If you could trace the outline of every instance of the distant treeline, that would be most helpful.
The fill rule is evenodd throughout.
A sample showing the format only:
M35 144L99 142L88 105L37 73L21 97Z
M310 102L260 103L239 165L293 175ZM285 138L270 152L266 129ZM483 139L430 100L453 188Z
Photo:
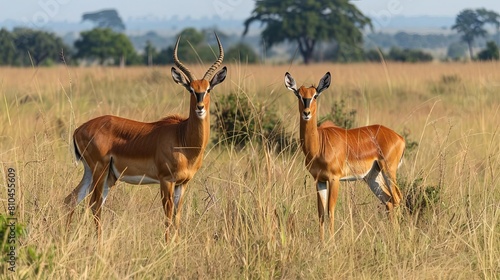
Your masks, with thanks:
M154 32L148 32L143 35L127 36L123 33L104 28L97 28L87 31L81 32L78 38L70 40L66 36L64 39L51 32L22 28L16 28L11 31L0 29L0 65L20 66L41 65L50 65L63 62L74 65L163 65L172 64L173 45L177 36L170 38L163 37ZM320 50L315 50L314 61L352 62L361 61L379 61L382 57L386 60L409 62L430 61L434 59L432 55L422 50L447 49L447 58L452 59L462 59L466 53L467 46L457 34L416 34L400 32L394 34L382 33L371 33L365 36L364 46L359 48L348 47L331 42L325 42ZM297 47L294 43L285 43L264 52L260 41L260 37L247 37L243 38L239 35L228 35L218 31L225 48L227 62L257 63L262 60L263 52L266 60L289 61ZM216 43L213 38L213 31L188 28L181 31L182 42L179 47L179 58L188 63L194 63L212 61L217 53ZM499 35L489 35L476 41L476 46L485 47L487 41L499 42ZM278 49L284 50L290 57L272 59L282 53ZM490 43L489 48L494 48Z
M390 33L384 33L378 32L376 33L370 33L365 36L365 47L368 48L380 47L378 48L388 49L392 47L411 49L430 49L447 48L451 45L458 43L463 44L466 48L466 43L461 41L461 35L455 33L451 34L420 34L404 32ZM498 44L500 44L500 35L496 34L488 34L484 37L478 38L476 41L476 47L485 48L488 41L494 41Z

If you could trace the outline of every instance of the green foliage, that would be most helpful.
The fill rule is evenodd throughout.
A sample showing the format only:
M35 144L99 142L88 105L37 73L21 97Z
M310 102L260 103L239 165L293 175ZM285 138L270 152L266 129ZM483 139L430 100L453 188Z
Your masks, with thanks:
M378 62L382 61L382 58L389 61L410 62L428 62L433 60L432 55L419 50L406 49L402 49L395 47L390 49L389 53L385 54L380 50L373 49L369 50L364 53L364 57L365 61Z
M225 57L226 61L233 62L254 63L258 62L258 57L256 53L251 47L246 44L242 43L233 46L229 48L227 52L225 52Z
M364 59L367 61L372 62L381 62L384 55L382 51L378 49L371 49L367 51L366 51L364 55Z
M15 247L14 244L9 243L9 239L18 242L18 237L23 235L25 229L20 224L16 224L13 230L15 232L11 233L12 228L9 226L9 222L6 216L0 213L0 238L1 244L2 262L0 262L0 270L3 270L9 259L8 253L10 252L10 247L13 246ZM13 233L16 238L9 238L9 234L11 237Z
M404 138L405 142L405 155L407 156L412 153L415 152L418 147L418 142L411 139L410 136L410 132L408 129L404 129L401 135Z
M336 125L348 129L354 128L356 124L355 120L356 118L357 111L353 109L347 112L346 110L345 102L342 98L339 102L335 101L333 104L329 113L319 119L318 124L319 125L326 121L331 121Z
M476 37L483 37L488 33L484 27L484 23L494 23L497 27L500 26L500 22L498 21L499 15L494 12L491 12L484 9L480 9L476 10L467 9L462 11L457 15L455 23L451 28L455 30L460 34L461 34L462 40L468 44L470 59L474 58L473 57L472 48L472 44Z
M125 30L125 26L122 20L117 11L113 9L109 9L91 13L86 13L82 15L82 21L90 21L95 23L96 27L104 29L109 28L117 32L121 32Z
M389 33L375 32L377 33L372 33L366 34L365 42L365 48L370 49L376 48L387 49L393 47L418 49L427 48L425 49L444 48L457 41L460 37L456 34L419 34L403 32Z
M402 62L428 62L433 60L433 56L420 50L403 49L395 48L391 48L387 56L387 60L399 61Z
M113 63L118 65L131 64L138 64L139 58L132 44L126 35L115 32L108 28L103 29L99 28L96 28L92 30L81 32L81 38L75 42L75 47L77 50L76 57L82 59L98 60L101 65L111 61Z
M500 14L499 14L496 12L491 10L487 10L483 8L479 9L477 9L476 12L482 22L487 23L493 25L497 30L500 29Z
M0 65L19 66L29 66L33 65L38 66L51 66L59 62L62 53L64 53L65 60L71 59L71 51L69 47L64 44L61 38L52 33L24 28L16 28L11 32L5 29L0 29Z
M499 60L500 57L498 45L493 41L489 41L487 44L486 48L479 53L478 54L478 59L481 60Z
M399 180L398 184L401 189L406 193L406 206L410 214L419 216L427 211L431 210L439 204L441 199L440 194L441 187L433 185L425 185L423 178L419 177L412 181L408 182L403 180Z
M477 37L485 36L487 32L484 28L484 23L479 17L476 11L469 9L467 9L462 11L457 15L455 23L452 28L462 35L463 40L468 43L473 41Z
M255 119L250 108L249 100L245 97L231 92L229 95L221 96L217 102L215 102L215 111L211 112L215 115L215 121L212 125L212 129L215 130L216 139L214 139L216 143L224 143L242 147L249 141L249 137L255 133Z
M215 118L215 122L212 125L212 129L215 133L214 143L234 146L241 149L249 142L254 140L258 143L264 143L280 152L289 148L293 150L298 147L298 143L286 132L273 108L266 108L266 106L252 103L245 95L230 93L229 95L223 96L215 103L215 111L211 111Z
M53 268L54 262L54 248L53 248L47 252L39 252L35 246L30 245L21 247L19 240L26 236L26 227L18 223L17 222L14 228L14 233L11 233L12 229L7 218L2 214L0 214L0 232L1 252L2 258L0 262L0 271L5 271L8 267L12 266L8 254L12 252L11 246L16 248L16 254L15 269L17 270L19 265L21 264L31 267L30 273L34 276L38 275L41 270ZM12 240L16 241L14 245L8 242ZM14 239L12 236L14 234Z
M256 5L251 15L244 23L245 27L244 36L247 32L252 22L258 21L262 23L265 27L261 34L262 38L266 43L266 46L270 47L287 40L297 43L301 54L306 64L310 62L317 42L335 40L339 45L342 44L353 47L358 46L362 43L363 37L362 32L364 28L371 25L371 20L360 12L353 4L346 0L316 0L304 1L286 0L282 1L268 0L256 1Z
M398 177L398 185L405 194L406 192L406 206L410 214L419 216L427 211L432 209L440 203L440 194L441 186L429 185L425 185L422 177L419 177L411 181L407 181L404 178ZM405 148L405 157L408 158L412 156L419 146L418 142L411 139L409 130L405 129L401 134L405 140L406 147Z
M144 49L143 59L142 59L144 64L150 66L152 66L155 58L158 57L158 53L156 49L151 42L151 41L148 40Z
M0 65L14 65L15 61L16 48L15 47L14 43L14 39L11 33L6 30L7 29L2 28L0 31Z
M353 46L341 43L343 44L335 44L334 48L329 52L325 55L325 59L343 63L364 61L364 50L359 46Z

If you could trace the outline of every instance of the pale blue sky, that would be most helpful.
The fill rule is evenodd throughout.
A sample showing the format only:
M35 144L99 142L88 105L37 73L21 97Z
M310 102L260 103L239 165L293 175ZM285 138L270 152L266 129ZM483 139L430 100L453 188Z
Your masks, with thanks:
M0 0L0 20L12 19L25 21L48 20L58 20L79 21L83 13L108 8L116 8L123 19L143 17L169 18L176 16L183 18L190 16L194 18L201 18L205 16L219 15L224 18L243 19L249 16L255 2L251 0L144 0L137 1L127 0L26 0L13 1ZM353 2L368 16L384 18L384 17L401 15L410 16L420 15L437 16L455 16L460 11L466 8L477 8L482 7L500 12L500 0L494 0L372 0L358 0Z

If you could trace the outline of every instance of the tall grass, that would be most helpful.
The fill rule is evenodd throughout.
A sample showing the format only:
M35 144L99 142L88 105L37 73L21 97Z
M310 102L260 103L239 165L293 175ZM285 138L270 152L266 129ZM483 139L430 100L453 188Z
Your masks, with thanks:
M242 149L210 144L205 155L204 164L189 185L183 210L180 234L171 244L165 244L163 239L164 221L158 186L136 186L120 183L112 189L104 207L102 243L98 243L91 213L83 204L78 207L69 230L64 226L67 212L62 203L63 199L78 183L83 173L83 167L76 164L71 149L71 134L76 127L91 118L105 114L114 114L143 121L152 121L173 113L187 115L188 93L172 81L167 68L80 68L0 69L0 159L3 166L0 193L2 214L6 206L6 167L15 167L18 181L16 197L18 222L26 227L26 235L19 237L17 271L13 274L3 266L3 277L18 279L69 279L232 278L336 279L355 278L457 279L481 278L492 279L500 277L500 154L498 122L500 118L500 63L439 64L388 64L386 68L378 64L291 66L263 66L229 65L228 79L211 92L212 103L230 92L245 95L255 106L245 106L244 110L257 110L267 105L276 110L288 132L298 138L299 117L296 98L282 86L285 71L293 74L299 84L316 84L326 71L332 72L332 85L319 99L320 115L328 114L333 103L342 100L348 108L357 110L357 125L380 123L392 128L418 144L415 149L406 153L405 161L398 174L404 194L410 194L410 187L425 191L430 185L440 192L416 212L411 212L402 205L398 225L389 223L382 207L364 183L342 183L336 214L335 237L319 243L315 186L303 164L304 158L300 150L277 154L254 138ZM202 66L191 66L196 73L204 72Z

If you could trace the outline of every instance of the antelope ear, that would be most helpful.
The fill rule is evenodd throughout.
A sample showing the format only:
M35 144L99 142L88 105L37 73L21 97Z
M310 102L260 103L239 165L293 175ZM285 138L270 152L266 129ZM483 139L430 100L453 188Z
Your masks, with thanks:
M180 84L187 88L191 87L190 86L188 82L186 80L184 76L173 67L171 69L171 73L174 81L178 84Z
M331 76L330 72L327 72L321 79L316 89L316 91L315 98L319 96L321 93L323 91L329 87L331 82Z
M285 85L289 90L294 91L294 94L297 90L297 88L296 83L292 76L287 72L286 71L284 82L285 80Z
M217 85L221 83L225 80L227 72L227 67L225 66L211 79L210 84L210 89L211 89Z

